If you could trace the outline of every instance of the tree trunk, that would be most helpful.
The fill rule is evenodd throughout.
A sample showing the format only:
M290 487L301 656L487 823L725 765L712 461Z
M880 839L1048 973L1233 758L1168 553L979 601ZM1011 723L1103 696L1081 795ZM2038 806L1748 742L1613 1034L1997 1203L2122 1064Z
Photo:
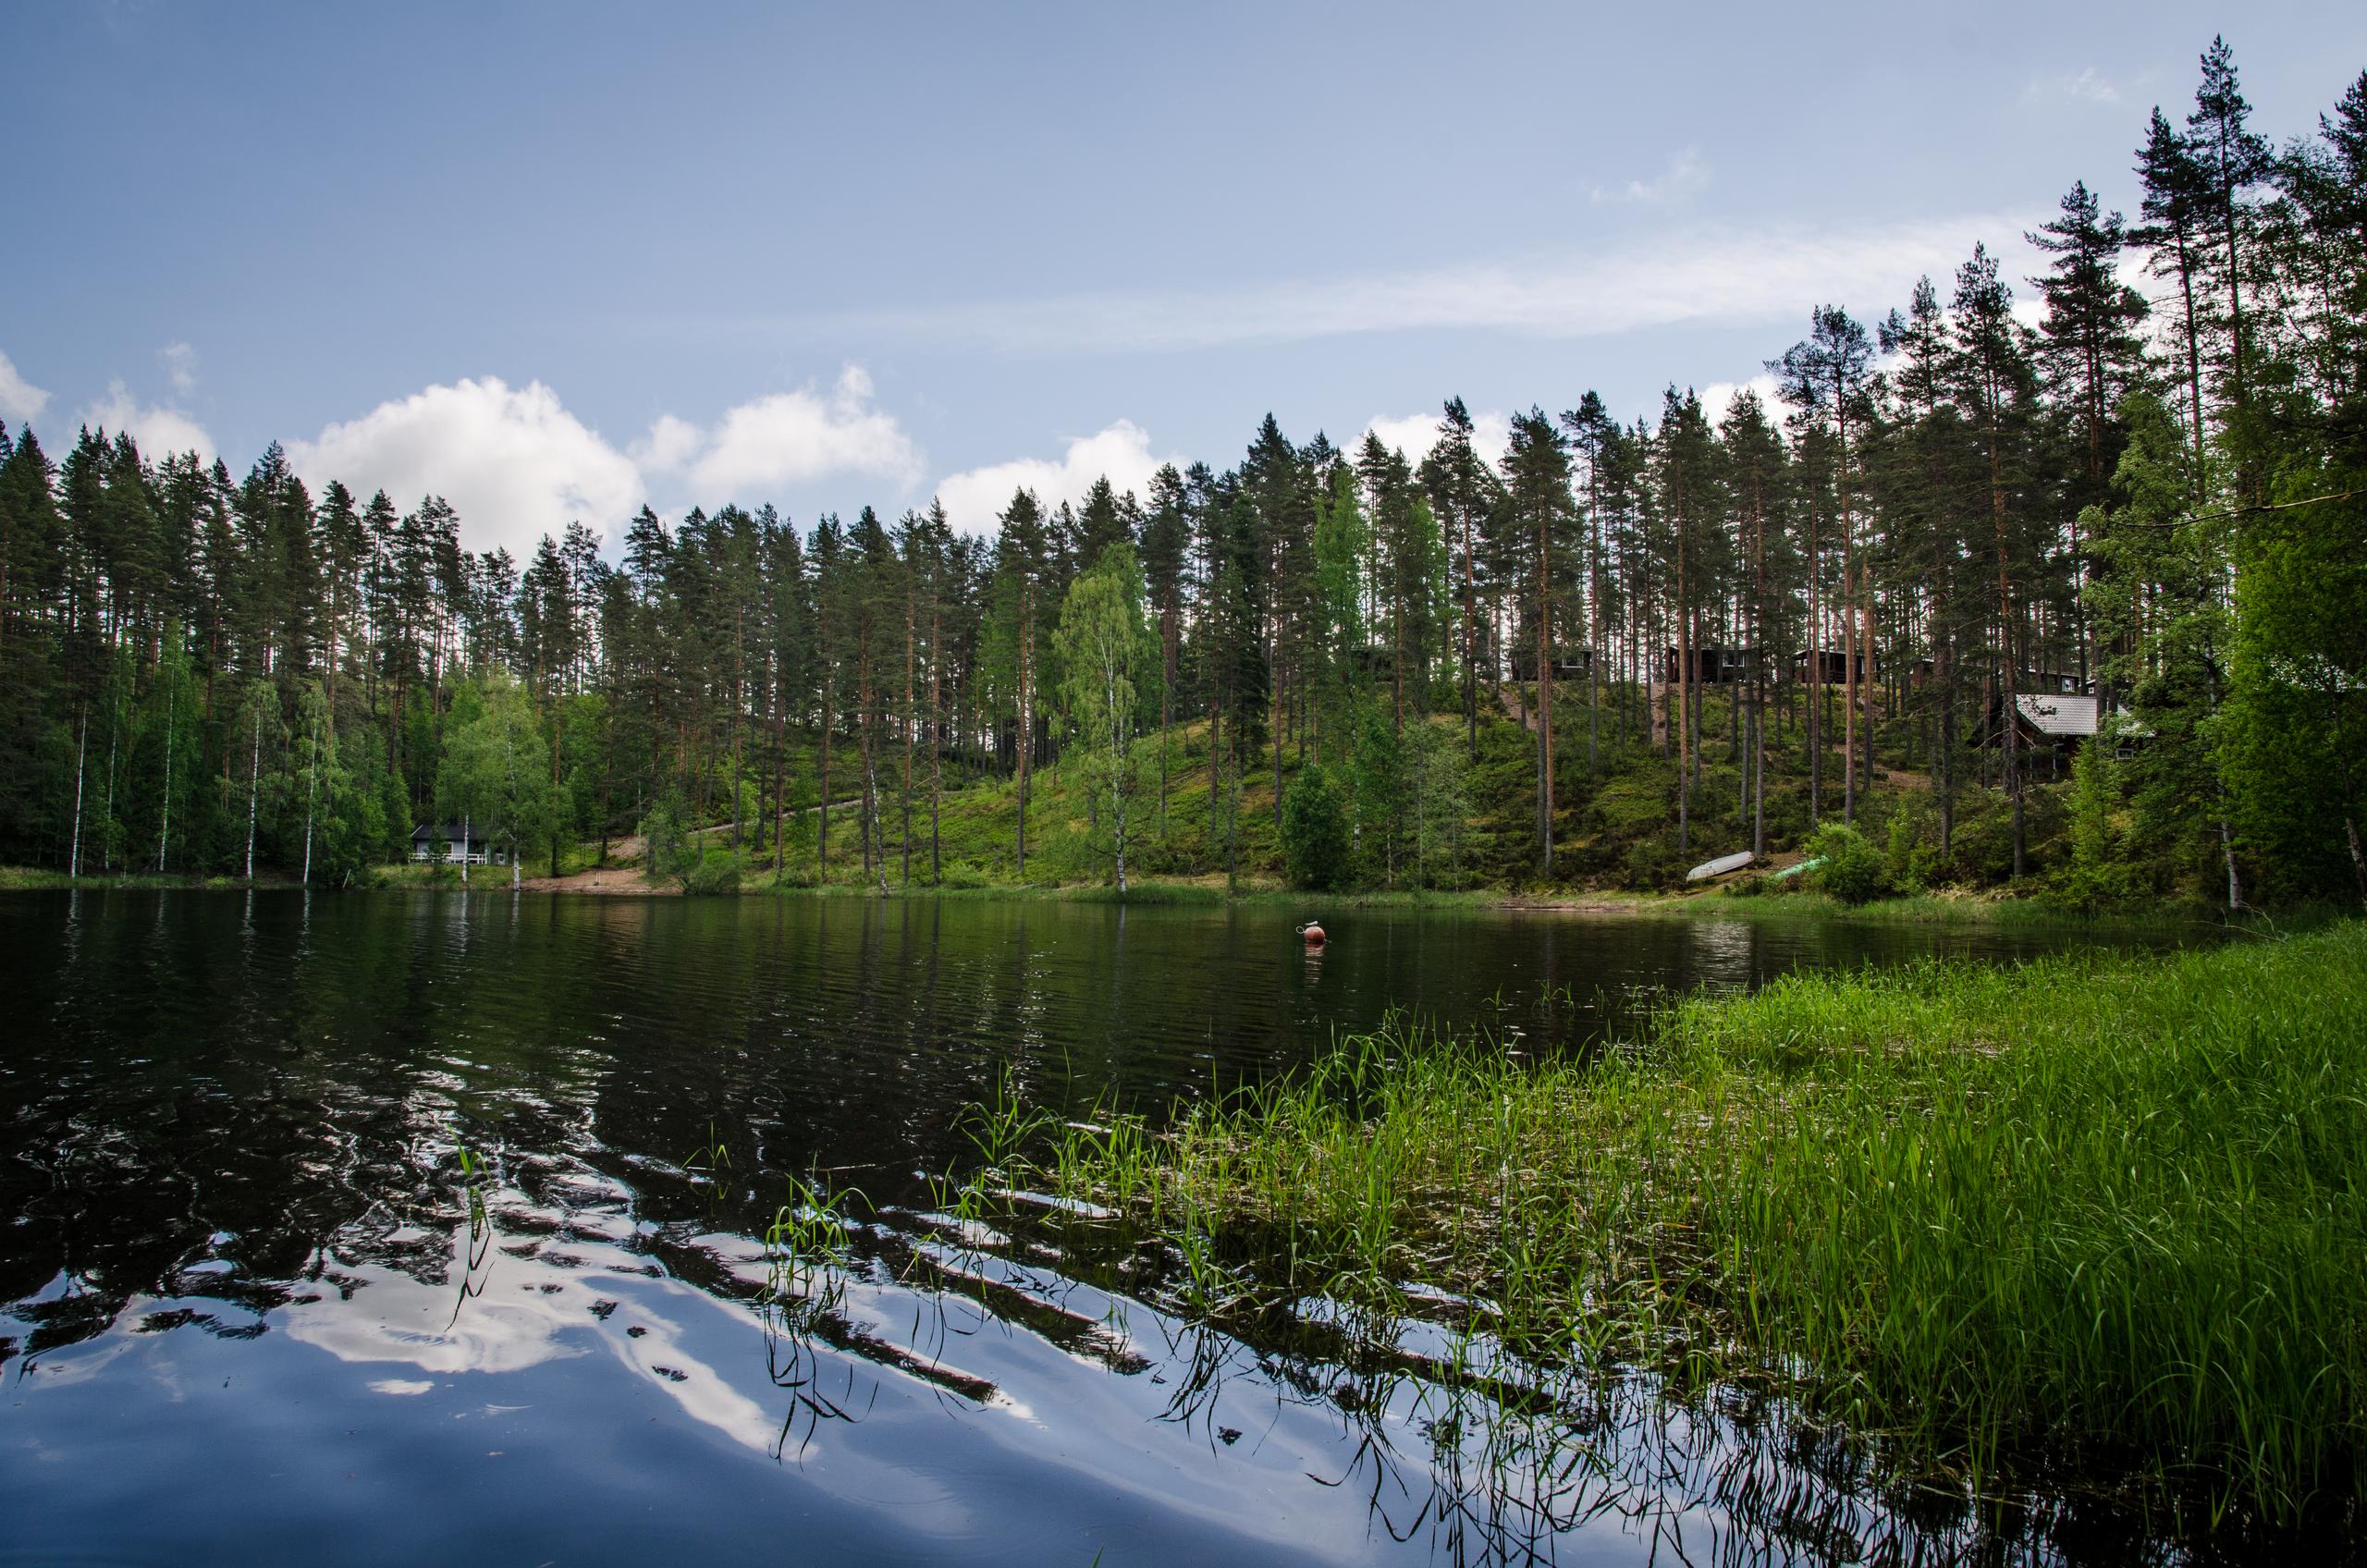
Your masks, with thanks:
M1824 683L1824 672L1821 637L1819 596L1820 560L1814 501L1808 508L1807 545L1806 672L1809 679L1805 693L1805 731L1809 777L1808 802L1809 826L1812 833L1819 825L1821 804L1822 731L1821 707Z
M1032 604L1027 585L1023 583L1021 598L1020 662L1018 703L1018 773L1015 795L1016 808L1015 839L1016 847L1015 877L1024 882L1025 874L1027 802L1033 740L1031 704Z
M915 605L909 592L907 597L902 725L904 741L901 811L902 830L901 883L908 889L911 880L912 839L912 799L914 730L914 669L915 622Z
M319 740L316 732L313 744L313 753L308 770L307 805L301 884L309 888L317 792ZM554 865L554 876L558 873Z
M1538 636L1537 696L1539 715L1539 777L1538 818L1541 874L1551 876L1553 858L1553 775L1551 643L1550 510L1540 508L1539 532Z
M1690 713L1694 670L1689 616L1687 612L1686 523L1680 492L1677 509L1677 556L1674 587L1677 601L1674 607L1678 643L1678 711L1674 717L1678 748L1678 850L1682 852L1689 851L1689 810L1692 783Z
M247 828L244 867L244 879L251 884L253 877L253 855L259 789L260 735L261 713L259 708L254 720L251 765L250 809Z
M2362 854L2361 841L2355 816L2346 814L2345 824L2350 858L2362 905L2367 907L2367 854Z
M1469 508L1458 508L1464 548L1465 628L1465 700L1466 715L1468 753L1476 761L1477 753L1476 633L1477 630L1473 560Z
M931 886L941 885L940 807L941 802L941 757L944 745L941 678L942 654L940 608L933 588L932 596L929 647L931 768L930 826L931 829Z
M84 774L87 745L88 715L86 703L82 710L78 744L75 799L69 851L68 878L79 877L79 867L84 791Z

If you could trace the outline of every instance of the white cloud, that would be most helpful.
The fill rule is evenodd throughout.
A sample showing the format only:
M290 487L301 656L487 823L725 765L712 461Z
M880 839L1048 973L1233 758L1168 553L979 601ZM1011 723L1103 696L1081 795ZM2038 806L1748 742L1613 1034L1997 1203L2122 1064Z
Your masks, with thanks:
M1699 191L1709 182L1709 168L1696 149L1688 148L1674 153L1663 173L1650 180L1631 180L1620 187L1587 186L1589 199L1598 204L1612 203L1657 205L1674 202Z
M128 433L145 456L152 459L191 450L209 461L216 456L216 448L207 432L185 411L168 407L139 404L120 379L111 380L106 396L82 410L81 423L113 433Z
M871 382L859 367L849 366L828 392L806 390L769 396L731 408L711 430L668 413L621 451L581 421L539 380L515 389L495 376L432 386L288 446L290 462L315 487L338 479L362 496L382 488L405 508L430 494L445 496L460 515L463 539L472 550L500 546L521 557L546 533L557 533L572 521L609 533L650 499L651 481L666 475L666 489L704 504L767 499L766 490L843 472L868 473L909 487L920 475L920 454L893 417L873 406Z
M49 401L50 393L28 384L5 353L0 353L0 416L20 426L38 417Z
M572 520L605 532L630 516L644 502L644 486L636 463L568 412L554 391L537 380L515 390L497 377L429 386L416 395L386 403L355 420L328 425L314 441L291 443L288 455L299 472L316 487L339 479L362 497L381 488L406 509L429 494L442 495L459 513L463 539L472 550L502 546L521 559L546 533L558 533Z
M1713 426L1722 422L1740 393L1747 389L1756 396L1770 422L1780 424L1786 410L1780 398L1776 377L1772 374L1763 373L1742 382L1728 381L1713 383L1699 389L1698 394L1706 418Z
M703 443L705 437L696 425L668 413L655 422L647 435L629 447L628 453L640 467L648 472L673 472L683 467Z
M848 365L827 395L809 389L770 395L730 409L710 435L668 415L659 420L635 451L653 468L687 468L688 481L705 503L757 500L765 490L841 473L867 474L908 487L921 476L921 454L893 416L873 405L871 379L859 366Z
M177 341L159 350L159 359L164 361L175 388L185 396L193 390L197 380L197 356L193 347L185 341Z
M1122 418L1094 435L1071 439L1061 459L1021 459L949 475L938 484L937 495L954 527L969 533L990 533L1017 489L1031 489L1047 511L1064 501L1080 502L1096 479L1107 477L1116 491L1147 496L1149 481L1163 463L1172 461L1181 467L1185 459L1153 456L1147 431Z
M791 330L893 335L1013 353L1161 351L1413 329L1481 329L1549 339L1599 336L1681 324L1750 324L1802 320L1819 301L1840 301L1865 312L1905 298L1918 275L1946 276L1985 239L2012 273L2030 270L2019 236L2043 220L2026 214L1993 214L1850 227L1739 229L1713 225L1657 232L1613 249L1462 264L1430 271L1263 283L1201 292L1121 292L791 320Z
M2025 98L2063 97L2108 105L2117 104L2123 100L2119 86L2099 74L2091 65L2082 68L2079 72L2033 80L2025 90Z
M1378 435L1384 447L1402 452L1409 463L1417 467L1438 441L1441 413L1428 412L1392 417L1377 415L1367 422L1365 430ZM1489 462L1500 464L1508 450L1510 439L1510 417L1502 411L1489 410L1472 415L1474 448ZM1349 448L1352 454L1362 443L1362 432Z

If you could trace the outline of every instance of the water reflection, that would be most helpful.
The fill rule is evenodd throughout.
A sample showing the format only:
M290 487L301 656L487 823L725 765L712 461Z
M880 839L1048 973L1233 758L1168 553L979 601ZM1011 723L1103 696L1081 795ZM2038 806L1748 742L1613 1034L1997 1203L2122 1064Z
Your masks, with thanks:
M1046 905L537 899L501 891L469 898L79 893L0 900L14 1028L0 1065L0 1367L6 1367L0 1508L25 1524L17 1550L155 1556L163 1540L357 1540L355 1560L413 1561L463 1541L595 1561L774 1546L790 1518L822 1557L1118 1562L1155 1542L1159 1560L1525 1562L1560 1557L1919 1562L2013 1544L1993 1522L1881 1497L1845 1442L1727 1392L1676 1397L1641 1378L1517 1366L1453 1319L1342 1325L1311 1311L1252 1334L1196 1323L1168 1289L1181 1264L1041 1204L956 1215L938 1179L966 1156L955 1112L1002 1089L1072 1112L1109 1098L1149 1110L1284 1068L1397 1005L1496 1030L1516 1050L1571 1049L1673 986L1747 986L1800 963L1893 962L1944 945L2017 954L1996 935L1378 913L1340 919L1329 949L1308 955L1280 913ZM839 1230L816 1219L813 1171L876 1204ZM441 1513L402 1502L440 1482Z

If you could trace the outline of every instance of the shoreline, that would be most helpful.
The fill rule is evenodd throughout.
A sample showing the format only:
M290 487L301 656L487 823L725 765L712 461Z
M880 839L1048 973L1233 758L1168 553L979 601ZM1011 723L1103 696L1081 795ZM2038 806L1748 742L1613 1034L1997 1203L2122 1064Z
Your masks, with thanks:
M1743 897L1718 887L1684 893L1494 888L1312 894L1261 884L1226 891L1220 881L1151 879L1133 883L1123 896L1103 883L888 888L847 883L748 882L733 897L979 900L1221 907L1284 906L1305 912L1394 909L1610 918L1696 918L1787 923L1831 921L1878 924L2105 925L2138 926L2254 925L2259 917L2231 924L2223 911L2201 905L2081 910L2030 895L1926 893L1848 905L1810 889ZM610 864L562 875L525 877L514 889L505 876L489 876L464 886L455 877L423 874L411 867L385 868L369 886L317 891L459 891L567 897L671 899L684 896L678 885L652 885L632 866ZM32 867L0 867L0 891L293 891L302 885L288 878L140 875L77 877Z

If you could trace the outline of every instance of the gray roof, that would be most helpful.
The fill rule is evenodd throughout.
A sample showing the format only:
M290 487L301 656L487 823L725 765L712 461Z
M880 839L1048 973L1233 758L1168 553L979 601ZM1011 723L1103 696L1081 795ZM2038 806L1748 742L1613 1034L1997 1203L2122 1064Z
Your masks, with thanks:
M2017 694L2014 701L2021 717L2042 734L2057 737L2088 737L2098 733L2099 701L2094 695Z

